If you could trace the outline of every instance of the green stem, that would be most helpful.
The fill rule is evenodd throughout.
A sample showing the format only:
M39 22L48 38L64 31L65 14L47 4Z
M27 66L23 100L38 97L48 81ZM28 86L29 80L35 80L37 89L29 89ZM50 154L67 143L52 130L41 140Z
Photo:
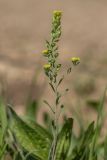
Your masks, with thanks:
M57 94L58 93L57 88L57 78L56 80L54 88L55 86L55 106L54 119L54 123L55 127L53 128L54 130L54 136L53 134L54 138L53 143L52 156L52 160L55 160L56 158L56 149L58 134L58 120L57 113L58 105L56 104Z

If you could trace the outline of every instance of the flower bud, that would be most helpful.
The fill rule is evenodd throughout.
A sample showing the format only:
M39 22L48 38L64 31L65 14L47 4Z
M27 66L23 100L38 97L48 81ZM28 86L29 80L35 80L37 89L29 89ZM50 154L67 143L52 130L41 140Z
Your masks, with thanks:
M50 52L48 50L44 50L41 52L45 55L46 55Z
M42 67L46 70L49 70L51 66L50 64L46 64Z
M56 18L58 16L59 17L63 14L61 13L63 12L55 10L53 13Z
M75 57L71 58L71 60L74 65L78 65L80 62L80 58L78 57Z

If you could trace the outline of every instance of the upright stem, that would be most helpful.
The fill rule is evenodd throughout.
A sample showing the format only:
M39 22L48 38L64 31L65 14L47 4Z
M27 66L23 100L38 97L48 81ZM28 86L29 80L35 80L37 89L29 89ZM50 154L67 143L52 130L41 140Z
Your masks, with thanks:
M53 145L52 156L52 160L55 160L56 156L56 147L57 143L58 131L58 127L57 114L57 107L58 107L56 103L57 95L57 91L58 93L57 88L57 82L56 80L55 87L55 106L54 119L54 126L55 124L54 131L54 136Z
M55 102L53 110L54 110L53 125L52 124L53 130L53 143L51 151L51 155L49 160L55 160L56 158L56 150L58 134L58 120L57 116L58 106L59 103L57 102L59 97L58 98L59 94L59 93L57 89L58 89L57 82L58 79L57 78L58 72L61 66L57 61L58 55L59 55L58 50L57 42L58 42L61 35L61 11L54 11L52 22L52 24L51 39L49 43L47 40L47 50L44 50L43 53L45 57L47 57L48 62L49 63L44 65L45 72L47 76L49 79L50 83L49 83L54 91L55 97Z

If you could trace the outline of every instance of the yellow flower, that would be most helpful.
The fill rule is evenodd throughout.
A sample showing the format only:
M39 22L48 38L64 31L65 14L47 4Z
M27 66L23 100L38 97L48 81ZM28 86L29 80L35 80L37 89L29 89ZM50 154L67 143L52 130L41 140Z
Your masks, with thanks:
M61 16L62 14L62 12L57 10L56 10L53 12L54 16Z
M80 62L80 58L78 57L75 57L71 58L72 63L75 65L79 64Z
M44 50L41 52L45 55L47 55L49 53L48 50Z
M42 67L46 70L50 69L51 65L50 64L46 64Z

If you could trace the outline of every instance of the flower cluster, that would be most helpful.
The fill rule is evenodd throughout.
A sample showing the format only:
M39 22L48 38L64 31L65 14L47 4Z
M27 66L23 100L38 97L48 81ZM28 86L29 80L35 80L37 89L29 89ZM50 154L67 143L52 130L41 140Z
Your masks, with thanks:
M57 42L59 39L61 35L61 20L62 12L60 11L55 11L53 12L54 16L53 14L53 20L52 25L53 23L52 29L52 33L51 31L52 35L54 42Z
M44 65L44 69L46 74L49 78L51 82L56 82L57 72L60 70L61 64L57 63L57 58L59 54L58 51L57 41L58 42L61 35L61 20L62 12L60 11L54 11L53 14L52 25L51 38L50 42L46 41L47 47L48 48L42 51L43 55L47 58L48 63Z

